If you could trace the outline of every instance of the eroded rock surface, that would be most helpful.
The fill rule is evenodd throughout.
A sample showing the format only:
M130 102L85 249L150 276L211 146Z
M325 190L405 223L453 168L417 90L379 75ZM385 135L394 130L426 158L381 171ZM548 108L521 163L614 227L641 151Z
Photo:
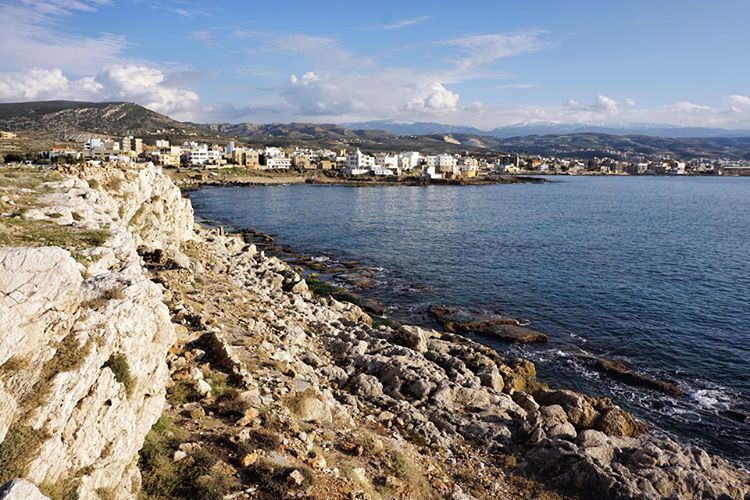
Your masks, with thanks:
M105 490L123 498L134 496L141 484L146 492L178 497L210 490L232 498L308 496L318 498L472 498L557 498L561 495L607 498L742 498L750 492L748 475L704 451L653 434L609 400L546 387L536 381L534 365L526 360L504 358L495 351L456 334L409 326L373 328L370 316L357 306L310 292L304 280L285 263L222 231L193 226L190 206L154 167L134 171L111 169L70 178L57 186L49 201L59 207L65 221L110 229L105 245L85 251L82 265L61 249L3 249L0 261L0 320L11 336L0 339L0 445L35 443L18 475L51 492L62 479L73 483L83 499ZM148 436L141 457L142 479L135 464L144 436L165 407L165 387L168 391L165 413ZM124 383L121 357L127 360L133 380ZM164 487L163 470L183 476ZM45 381L44 399L32 399L40 383ZM491 327L508 326L496 318Z

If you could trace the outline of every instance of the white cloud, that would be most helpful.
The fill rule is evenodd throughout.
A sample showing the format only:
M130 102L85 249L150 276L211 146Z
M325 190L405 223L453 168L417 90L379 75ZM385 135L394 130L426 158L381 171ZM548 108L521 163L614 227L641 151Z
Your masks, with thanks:
M713 110L710 106L696 104L688 101L680 101L673 105L672 108L675 112L690 113L699 113Z
M392 30L401 29L407 27L412 26L423 23L431 19L431 16L427 15L407 19L405 19L383 25L366 28L366 30Z
M622 101L625 106L630 107L634 107L637 105L637 101L634 99L630 98L626 98Z
M102 93L109 99L115 98L137 102L155 111L175 117L191 117L198 109L199 97L197 93L191 90L175 88L164 85L166 77L161 70L143 65L132 64L128 65L114 65L106 68L95 77L96 82L102 85Z
M618 112L619 108L619 104L613 99L609 97L602 95L597 95L592 106L593 109L595 110L613 114Z
M441 112L455 110L458 104L459 99L459 95L447 89L440 82L433 82L423 94L415 97L407 104L406 108L410 110L415 110L431 112Z
M541 37L545 32L536 30L507 33L499 33L483 35L476 35L444 40L438 44L456 47L463 51L464 57L456 62L459 69L467 69L494 62L500 59L519 55L525 53L534 52L550 46L550 44L542 41Z
M65 77L59 68L49 69L34 68L26 71L11 73L0 73L0 100L7 101L15 101L61 99L85 99L94 97L100 91L102 86L91 77L87 77L72 81Z
M309 85L315 82L320 80L320 77L314 72L305 72L300 79L294 73L290 77L290 83L294 85L298 84L305 85Z
M69 79L60 68L45 69L37 68L15 73L0 73L0 101L19 101L61 99L82 100L121 100L139 103L155 111L179 118L192 118L200 111L198 94L193 91L169 86L165 84L166 78L163 72L158 69L142 65L133 64L129 65L111 65L97 74L77 79Z
M736 94L732 94L727 97L727 101L729 105L730 111L734 113L741 113L744 111L750 110L750 97Z
M120 57L127 44L123 36L105 33L101 33L84 36L64 33L62 27L65 19L77 13L94 11L108 2L94 0L28 0L14 3L0 3L0 19L4 20L0 33L0 58L4 71L21 71L29 68L30 63L37 67L61 67L73 72L82 73L95 71L104 66L116 62Z

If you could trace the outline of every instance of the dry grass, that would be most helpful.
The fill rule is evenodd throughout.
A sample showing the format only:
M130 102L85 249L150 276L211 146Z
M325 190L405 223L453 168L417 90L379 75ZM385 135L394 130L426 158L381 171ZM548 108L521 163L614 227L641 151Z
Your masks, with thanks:
M6 196L12 200L13 204L0 202L0 213L6 214L0 220L0 246L58 246L69 250L75 255L78 250L103 245L109 236L107 230L93 230L61 225L49 220L33 220L24 218L23 213L30 208L39 207L38 197L46 193L44 183L63 180L63 176L59 172L19 166L18 168L0 168L0 196ZM52 218L59 218L61 214L52 214Z
M9 429L4 439L0 445L0 484L4 483L12 479L25 476L28 466L38 450L45 438L43 432L26 425L16 424Z

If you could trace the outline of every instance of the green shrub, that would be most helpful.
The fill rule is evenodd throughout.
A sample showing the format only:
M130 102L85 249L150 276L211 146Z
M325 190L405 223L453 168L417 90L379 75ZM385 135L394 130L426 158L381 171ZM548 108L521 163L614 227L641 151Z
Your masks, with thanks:
M124 386L128 397L132 395L132 392L135 386L135 380L132 376L130 370L127 358L124 354L118 353L110 356L110 357L104 365L112 371L116 380Z

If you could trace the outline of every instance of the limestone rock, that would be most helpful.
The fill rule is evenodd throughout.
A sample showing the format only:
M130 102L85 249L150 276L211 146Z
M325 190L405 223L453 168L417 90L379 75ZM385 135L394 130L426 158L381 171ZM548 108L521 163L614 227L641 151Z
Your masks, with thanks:
M407 325L402 325L397 331L399 337L404 343L408 347L418 352L426 352L428 348L427 340L427 336L424 331L420 327Z
M41 493L35 485L23 479L14 479L4 484L0 485L0 499L5 500L49 500L49 498Z

